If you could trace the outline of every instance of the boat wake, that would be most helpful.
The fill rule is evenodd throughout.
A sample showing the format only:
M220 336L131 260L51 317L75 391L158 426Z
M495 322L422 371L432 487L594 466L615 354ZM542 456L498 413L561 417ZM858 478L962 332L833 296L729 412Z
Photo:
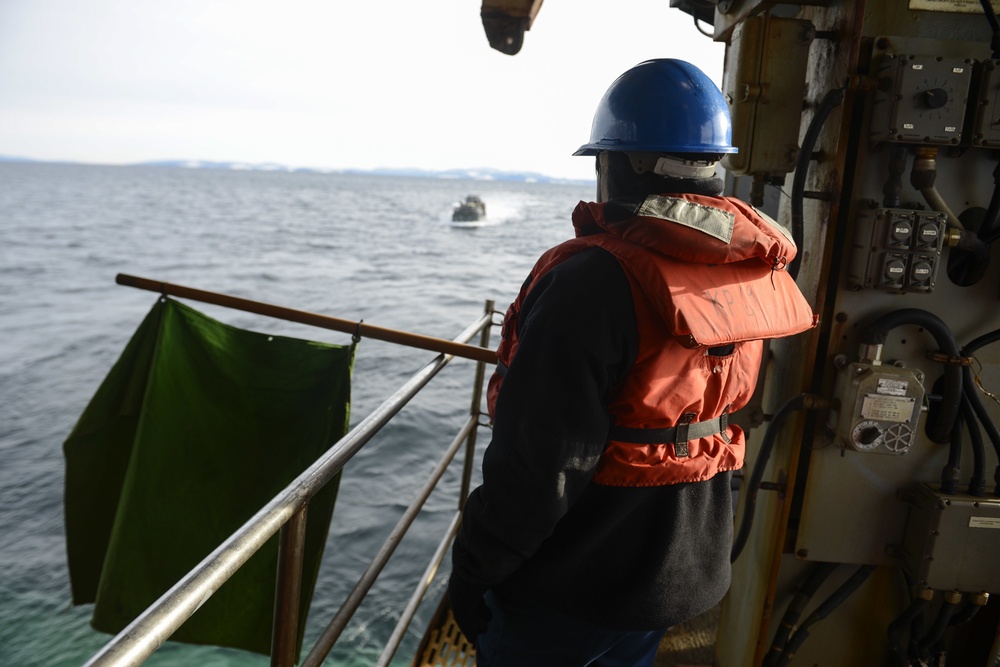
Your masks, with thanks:
M447 220L446 223L450 226L456 228L464 229L485 227L499 224L499 221L484 219L473 221L457 221Z

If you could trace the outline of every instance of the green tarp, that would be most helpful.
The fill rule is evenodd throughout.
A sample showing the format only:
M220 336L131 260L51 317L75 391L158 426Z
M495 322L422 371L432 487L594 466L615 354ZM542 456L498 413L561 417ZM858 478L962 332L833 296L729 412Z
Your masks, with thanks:
M148 314L97 391L65 443L66 469L65 508L68 558L74 604L96 602L91 625L102 632L117 633L203 559L342 436L347 431L354 347L331 345L240 330L214 320L178 302L161 298ZM277 535L218 591L170 639L269 653L277 557ZM300 640L336 498L338 479L331 482L309 505L299 635Z

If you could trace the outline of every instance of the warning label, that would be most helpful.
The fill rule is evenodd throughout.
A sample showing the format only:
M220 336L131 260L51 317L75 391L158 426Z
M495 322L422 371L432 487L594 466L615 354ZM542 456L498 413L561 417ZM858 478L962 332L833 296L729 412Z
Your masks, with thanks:
M910 0L909 5L909 9L918 10L960 13L983 13L983 8L980 0ZM1000 9L997 2L992 2L994 8Z
M974 516L970 518L969 525L970 528L985 528L1000 529L1000 517L994 517Z
M879 378L876 389L877 394L896 396L905 396L908 388L908 381L889 378Z
M915 400L910 397L899 397L876 394L866 394L862 402L861 413L862 418L879 421L900 423L909 422L912 417Z

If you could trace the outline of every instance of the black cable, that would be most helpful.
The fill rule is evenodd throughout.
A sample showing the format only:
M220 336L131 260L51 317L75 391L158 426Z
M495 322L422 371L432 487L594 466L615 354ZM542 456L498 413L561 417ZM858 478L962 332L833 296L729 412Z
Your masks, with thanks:
M921 637L917 645L918 653L922 655L926 653L944 634L948 627L951 619L958 609L959 605L957 603L949 602L946 597L941 606L935 621L925 635Z
M784 652L779 659L775 667L786 667L802 644L809 636L808 628L826 617L841 604L862 585L877 567L873 565L866 565L858 568L848 579L801 624L788 641Z
M952 495L957 494L960 481L961 449L962 449L962 420L956 419L953 425L949 446L949 453L946 465L942 470L941 477L941 492L945 494Z
M977 387L973 378L971 368L965 366L961 370L965 392L965 397L970 404L973 411L983 426L1000 462L1000 432L980 399ZM994 494L1000 496L1000 464L997 465L994 478L996 482Z
M952 358L958 358L960 353L956 339L946 324L938 317L930 312L919 309L910 308L888 312L862 330L861 342L872 345L884 345L890 330L903 325L916 325L924 328L933 336L943 354ZM944 389L936 420L927 420L927 435L935 443L944 444L950 441L952 427L959 413L961 405L963 384L961 368L953 363L944 363Z
M795 258L788 266L789 276L796 279L804 251L804 214L803 205L806 176L818 136L830 113L844 101L845 89L833 89L826 93L811 120L803 139L798 155L793 180L791 194L791 233L798 250Z
M914 620L923 613L930 601L922 598L916 598L902 614L889 624L887 631L887 636L894 655L896 667L908 667L910 663L908 656L908 651L904 645L903 636Z
M973 471L969 483L968 494L974 496L981 497L985 495L985 450L982 435L973 409L966 390L963 396L962 416L969 434L971 447L973 452Z
M818 589L838 566L838 564L821 562L813 567L799 586L786 611L777 630L770 650L763 660L762 667L775 667L778 659L784 651L789 638L802 613Z
M994 184L991 198L983 218L976 232L965 231L960 235L958 247L952 249L947 261L946 270L950 280L960 286L970 286L976 284L985 276L990 264L990 245L996 238L998 223L1000 223L1000 161L992 172ZM998 35L994 34L994 40Z
M983 404L979 394L979 388L975 381L970 367L966 366L963 369L963 385L966 399L969 403L972 410L985 429L1000 462L1000 432ZM996 329L974 339L962 348L962 356L971 357L982 347L1000 341L1000 329ZM1000 497L1000 464L999 462L994 474L995 488L994 494Z
M992 57L995 59L1000 57L1000 23L990 1L991 0L980 0L984 13L989 24L992 33L991 48L993 52Z
M977 614L981 607L974 604L967 599L964 603L955 605L956 610L951 616L948 622L948 629L967 623L972 620ZM940 659L946 656L946 638L943 633L932 646L930 654L939 657L939 664L943 665L944 661Z
M979 282L985 275L989 267L990 259L990 249L988 244L978 233L963 229L959 234L958 244L949 255L946 269L949 279L958 286L970 286Z
M986 17L990 25L991 31L995 34L1000 32L1000 23L990 1L991 0L980 0L982 6Z
M989 232L982 235L982 240L986 245L990 245L997 240L1000 239L1000 229L994 229Z
M978 613L982 607L967 601L966 602L962 609L952 616L949 625L951 627L957 626L971 621Z
M980 238L997 229L997 223L1000 222L1000 163L999 161L993 172L994 188L992 196L979 231Z
M982 347L1000 341L1000 329L997 329L980 336L963 346L962 350L964 356L971 356Z
M902 189L902 176L905 172L908 152L907 147L902 144L896 144L891 148L888 169L889 174L883 188L883 206L887 208L899 208Z
M810 394L804 393L790 399L774 414L762 440L761 447L749 479L745 487L746 499L740 525L735 535L731 555L731 562L735 562L745 546L753 523L757 494L778 433L790 413L799 410L829 409L833 403L828 399Z

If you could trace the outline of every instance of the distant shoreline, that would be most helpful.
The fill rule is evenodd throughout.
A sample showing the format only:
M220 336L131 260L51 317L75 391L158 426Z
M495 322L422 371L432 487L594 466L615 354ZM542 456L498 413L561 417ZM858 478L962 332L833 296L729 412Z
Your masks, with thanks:
M506 171L489 168L476 168L437 170L413 168L337 169L306 167L295 167L274 163L256 163L200 160L163 160L121 164L109 164L62 160L43 160L21 157L0 155L0 163L81 165L86 166L162 167L171 168L298 173L376 175L440 179L511 182L582 185L593 184L592 180L553 177L533 172Z

